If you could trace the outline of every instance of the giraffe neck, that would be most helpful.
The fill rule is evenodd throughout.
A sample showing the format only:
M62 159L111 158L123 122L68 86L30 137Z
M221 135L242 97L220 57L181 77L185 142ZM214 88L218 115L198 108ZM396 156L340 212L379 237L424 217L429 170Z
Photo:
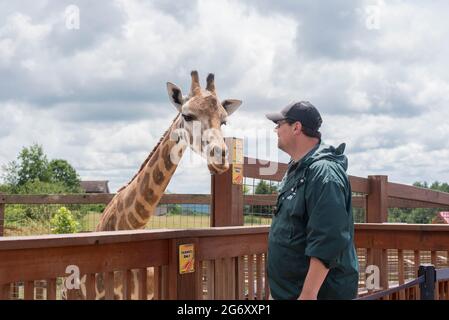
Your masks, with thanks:
M154 212L165 190L177 167L177 163L171 161L170 154L172 151L176 155L178 160L180 160L185 150L186 142L185 137L176 138L175 130L181 128L183 121L179 114L173 122L171 126L162 137L160 141L150 155L142 165L139 171L134 177L129 184L119 190L104 211L99 223L96 228L96 231L127 230L132 229L139 229L145 226Z

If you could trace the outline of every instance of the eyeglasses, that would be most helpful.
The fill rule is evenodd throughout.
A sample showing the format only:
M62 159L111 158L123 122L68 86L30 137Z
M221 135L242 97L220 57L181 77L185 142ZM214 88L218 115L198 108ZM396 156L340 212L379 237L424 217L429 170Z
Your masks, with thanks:
M281 120L277 122L275 128L275 129L279 129L281 125L285 123L289 123L289 121L287 120Z

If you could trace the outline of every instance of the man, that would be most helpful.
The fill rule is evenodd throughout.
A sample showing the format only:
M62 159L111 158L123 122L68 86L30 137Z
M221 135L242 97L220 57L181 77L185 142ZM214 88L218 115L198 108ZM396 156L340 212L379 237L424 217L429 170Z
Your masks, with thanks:
M336 148L324 145L321 141L320 127L322 122L320 114L316 108L308 102L301 101L290 104L280 112L267 114L267 118L275 123L278 137L278 147L292 157L287 171L281 183L278 198L276 212L273 219L269 235L267 271L271 294L274 299L352 299L357 296L358 282L358 260L353 242L354 230L351 199L351 189L347 173L347 157L343 155L345 143Z

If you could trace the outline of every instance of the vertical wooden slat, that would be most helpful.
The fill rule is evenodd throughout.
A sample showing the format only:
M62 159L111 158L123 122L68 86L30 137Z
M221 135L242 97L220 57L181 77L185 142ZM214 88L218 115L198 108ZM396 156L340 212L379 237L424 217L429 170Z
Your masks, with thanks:
M93 272L93 274L86 274L86 280L85 284L86 290L86 300L95 300L96 298L96 292L95 288L96 282L96 276Z
M400 285L404 284L404 260L404 255L403 250L399 249L398 252L398 284ZM401 300L405 300L405 294L404 290L401 290L399 293L399 299Z
M0 300L9 300L10 298L10 294L11 284L5 284L0 286Z
M215 259L214 263L215 267L215 295L215 299L220 300L224 299L224 291L223 293L224 287L224 280L223 263L223 259Z
M225 295L224 299L229 300L235 299L234 292L235 294L235 285L234 287L235 282L233 277L235 274L235 270L233 258L224 258L224 267L225 291Z
M437 252L433 250L432 252L431 250L431 263L436 269L438 268L437 263ZM439 286L438 281L435 286L435 300L439 300Z
M421 263L420 252L419 250L415 250L414 253L415 272L415 277L418 277L418 273L419 267ZM420 291L419 286L416 286L415 289L415 300L417 300L420 295Z
M25 281L24 284L24 299L27 300L34 300L34 281Z
M139 271L139 292L139 300L147 300L147 269L145 268L140 268Z
M105 272L104 275L105 296L105 300L114 300L114 272Z
M250 254L249 256L248 254L248 299L250 300L254 300L254 255Z
M131 300L133 297L133 292L136 292L136 287L135 289L136 282L135 284L134 278L137 277L136 271L130 270L126 270L126 277L127 285L126 283L127 289L127 294L125 299L127 300Z
M46 284L46 299L49 300L56 300L56 279L47 279Z
M158 267L154 267L154 294L153 299L156 300L162 300L161 289L161 281L162 283L161 275L162 271L161 270L162 267L160 266Z
M245 283L244 264L244 257L240 255L237 259L237 293L236 297L240 300L244 300L245 287Z
M388 262L388 253L387 249L382 249L381 252L381 266L380 270L381 282L381 286L382 286L384 290L389 288L389 281Z
M263 268L262 263L262 256L261 254L257 254L256 257L256 279L257 289L256 294L257 300L262 300L263 289L262 286L262 276L263 278L262 272Z
M207 268L206 272L207 282L207 299L210 300L214 300L215 298L215 262L213 261L208 260L206 264L206 268Z
M204 261L199 261L198 263L199 269L195 271L196 279L196 295L195 299L198 300L203 300L203 281L204 265Z
M264 256L264 283L265 295L264 299L267 300L269 300L270 295L270 291L268 278L267 273L267 262L266 257L267 259L267 253L265 253Z

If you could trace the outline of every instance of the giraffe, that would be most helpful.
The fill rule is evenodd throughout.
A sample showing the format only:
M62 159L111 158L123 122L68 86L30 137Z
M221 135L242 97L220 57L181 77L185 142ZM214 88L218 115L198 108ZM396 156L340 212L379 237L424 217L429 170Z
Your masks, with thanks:
M167 90L170 101L177 108L178 113L168 130L166 131L131 181L120 189L105 209L96 228L96 231L105 231L139 229L144 228L154 212L170 180L173 175L186 148L189 147L208 161L208 168L211 174L219 174L228 170L227 148L220 127L225 124L228 117L238 109L242 101L234 99L219 100L215 87L214 74L209 74L207 78L207 86L205 90L200 87L198 72L192 70L190 93L184 97L180 88L173 83L167 82ZM103 275L97 275L96 297L104 298ZM121 275L117 271L115 279L115 298L123 298L121 287ZM153 268L148 268L148 298L152 298L153 288ZM137 296L137 273L133 272L133 280L132 297Z

